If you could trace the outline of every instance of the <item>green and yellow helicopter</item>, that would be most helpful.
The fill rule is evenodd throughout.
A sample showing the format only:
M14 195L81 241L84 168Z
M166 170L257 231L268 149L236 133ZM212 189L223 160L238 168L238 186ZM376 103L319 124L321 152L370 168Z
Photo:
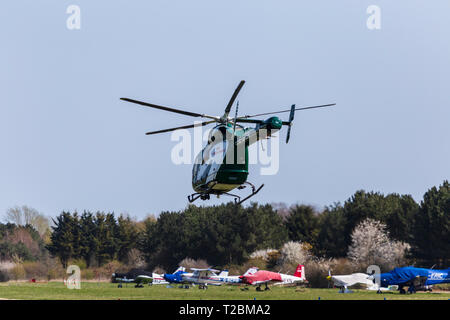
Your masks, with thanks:
M203 200L209 200L211 194L216 196L227 195L234 197L235 203L239 204L258 193L264 185L263 184L257 188L251 183L247 181L249 160L248 153L248 147L259 140L267 139L284 126L288 126L286 141L288 143L294 118L295 111L333 106L336 104L329 104L297 108L293 105L287 110L248 115L238 117L239 102L237 101L235 117L229 117L230 111L237 97L245 82L243 79L237 87L226 107L224 113L221 117L191 112L164 106L157 105L127 98L119 98L125 101L162 110L199 118L205 118L210 120L189 125L149 132L145 135L151 135L212 124L216 124L209 134L208 143L196 157L192 173L192 185L195 192L188 196L188 201L192 203L199 198ZM289 121L282 121L279 117L273 116L265 120L253 119L257 117L286 112L290 112ZM243 199L238 195L229 193L233 189L241 190L248 186L252 188L251 194ZM257 125L254 127L244 127L238 123L250 123Z

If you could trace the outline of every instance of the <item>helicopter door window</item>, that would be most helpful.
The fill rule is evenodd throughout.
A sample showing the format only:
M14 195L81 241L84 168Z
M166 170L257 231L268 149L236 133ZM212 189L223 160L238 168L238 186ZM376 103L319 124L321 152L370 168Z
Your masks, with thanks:
M218 143L222 140L223 142L223 134L222 130L218 129L212 129L208 137L208 144L214 144Z

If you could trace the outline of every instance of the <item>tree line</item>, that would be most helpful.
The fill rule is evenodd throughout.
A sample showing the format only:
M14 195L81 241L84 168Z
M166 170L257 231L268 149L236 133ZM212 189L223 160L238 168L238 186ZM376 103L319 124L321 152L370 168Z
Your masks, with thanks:
M313 253L318 257L333 258L346 257L351 243L352 232L356 225L367 219L371 219L384 223L391 239L410 244L410 259L418 265L427 266L435 265L447 267L450 260L450 187L448 181L444 181L442 185L428 190L419 204L409 195L390 194L386 195L375 192L358 191L344 203L336 203L322 210L306 205L294 205L290 207L269 204L261 205L254 203L246 207L236 206L232 203L200 207L192 205L183 210L162 212L157 218L148 218L142 224L123 216L115 217L113 213L92 212L77 213L63 212L54 221L48 250L64 264L73 259L83 259L88 266L94 263L100 265L115 259L124 262L129 261L129 253L132 249L138 250L147 263L148 268L161 267L165 269L172 269L184 258L204 259L214 266L220 266L244 263L253 251L269 248L279 248L288 241L297 241L308 243Z
M18 263L25 261L38 261L44 258L48 253L45 247L45 244L41 236L32 225L28 224L23 226L10 223L4 224L0 223L0 261L10 261Z
M52 255L59 258L65 268L70 260L83 260L88 268L92 265L100 266L109 261L116 260L127 263L130 251L137 246L139 234L136 223L132 221L130 217L120 216L116 219L113 213L106 213L100 212L94 213L86 211L80 215L76 212L72 213L68 212L63 212L53 220L54 225L47 248Z

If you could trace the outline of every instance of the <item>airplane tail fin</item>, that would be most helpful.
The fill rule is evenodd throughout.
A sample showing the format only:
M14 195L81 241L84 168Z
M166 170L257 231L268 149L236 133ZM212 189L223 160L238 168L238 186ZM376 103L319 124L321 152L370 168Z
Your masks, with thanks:
M186 272L185 271L185 267L180 266L179 268L174 271L174 274L180 271Z
M221 277L227 277L229 273L229 272L228 270L224 270L220 272L218 276Z
M244 274L244 276L250 275L256 273L259 269L256 267L252 267L248 269Z
M165 281L164 276L165 275L154 273L152 273L152 280L153 284L160 284L160 283Z
M306 280L305 274L304 265L301 265L299 264L296 269L295 274L294 272L294 276L301 278L302 280Z

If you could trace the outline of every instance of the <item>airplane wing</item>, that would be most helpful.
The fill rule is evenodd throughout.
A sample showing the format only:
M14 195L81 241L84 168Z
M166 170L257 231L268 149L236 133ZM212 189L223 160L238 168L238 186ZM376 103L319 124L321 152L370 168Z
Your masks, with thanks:
M288 281L283 281L281 282L279 281L273 282L274 287L275 286L286 285L295 283L295 282L287 280Z
M122 278L119 277L115 278L115 281L118 282L128 283L132 283L136 280L134 279L129 279L125 277L126 278Z
M193 283L201 284L216 285L220 285L223 283L222 282L211 278L211 276L217 276L216 272L220 271L219 270L208 268L203 269L195 268L191 268L192 271L194 271L192 277L186 279L190 282Z
M270 279L266 280L257 280L252 282L252 285L258 285L268 283L266 284L273 283L281 283L278 281L274 281Z
M134 279L136 283L145 283L143 284L151 283L153 279L152 277L145 275L139 275Z
M201 278L205 278L211 276L217 276L217 272L219 272L220 271L215 269L209 268L191 268L192 271L194 271L193 276L194 277Z
M367 288L367 290L372 291L380 291L384 292L397 291L398 289L398 285L391 285L387 287L380 287L376 284L373 284L373 285Z
M352 286L356 284L363 284L369 286L373 285L373 280L371 280L369 275L362 273L354 273L356 274L344 275L339 275L331 276L331 279L336 287L345 287Z
M191 270L195 271L193 272L198 271L208 271L213 272L215 273L221 271L219 270L214 269L210 268L191 268Z

